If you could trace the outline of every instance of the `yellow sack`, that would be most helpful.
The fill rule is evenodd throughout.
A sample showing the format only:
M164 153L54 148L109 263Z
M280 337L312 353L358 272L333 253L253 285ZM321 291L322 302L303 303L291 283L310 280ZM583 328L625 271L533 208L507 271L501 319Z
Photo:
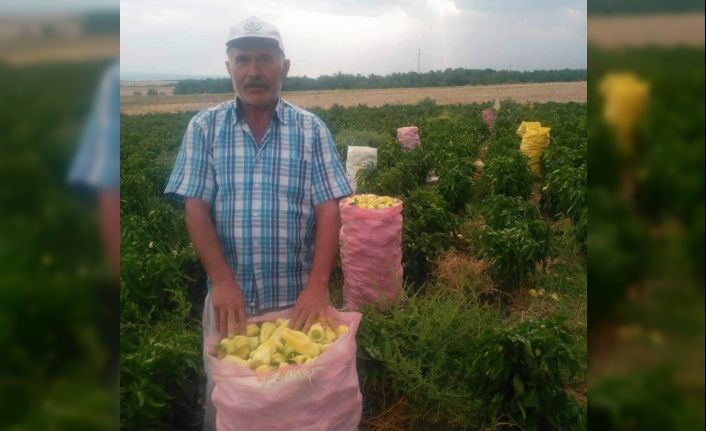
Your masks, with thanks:
M615 131L619 152L626 156L631 157L635 152L634 131L636 123L646 110L649 97L649 84L630 73L612 73L607 75L600 81L600 91L604 99L603 118Z
M524 137L525 134L528 130L540 128L541 126L540 122L531 121L533 122L531 122L523 121L519 127L516 132L520 137Z
M540 159L543 151L547 146L549 142L549 133L552 128L539 126L537 127L527 128L524 132L520 147L520 151L527 156L529 160L528 163L533 174L537 175L541 175L541 168Z

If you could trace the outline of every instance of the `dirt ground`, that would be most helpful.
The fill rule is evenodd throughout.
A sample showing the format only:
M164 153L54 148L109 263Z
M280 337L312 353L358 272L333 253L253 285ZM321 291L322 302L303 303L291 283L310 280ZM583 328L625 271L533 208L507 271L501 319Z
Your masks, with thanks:
M431 98L438 104L455 104L476 103L507 99L512 99L521 103L554 101L559 102L578 102L585 103L587 89L585 80L580 82L516 84L481 86L382 89L378 90L344 90L284 92L282 98L304 108L314 107L329 108L336 104L344 106L354 106L361 104L373 107L389 104L413 104L426 98ZM164 95L159 96L133 95L133 91L121 92L121 112L129 115L166 112L196 111L232 99L233 94Z

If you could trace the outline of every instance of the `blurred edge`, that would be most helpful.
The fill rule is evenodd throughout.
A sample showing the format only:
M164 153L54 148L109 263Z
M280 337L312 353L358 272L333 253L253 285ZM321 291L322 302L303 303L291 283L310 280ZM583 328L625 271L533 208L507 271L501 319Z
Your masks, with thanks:
M98 10L89 2L1 2L0 10L0 350L0 430L113 430L119 427L118 371L119 317L118 291L105 259L100 233L97 193L71 187L67 182L69 169L77 152L103 73L119 54L119 12L117 0L112 5L103 0Z
M589 429L626 430L704 429L704 28L704 2L686 1L589 1L588 35L589 93L589 230L588 234L589 278ZM630 86L644 85L649 89L643 113L638 115L639 102ZM620 140L633 141L634 154L621 152ZM629 99L609 108L607 102L610 91L613 98ZM605 84L608 77L619 83L611 90ZM614 129L622 123L624 131Z

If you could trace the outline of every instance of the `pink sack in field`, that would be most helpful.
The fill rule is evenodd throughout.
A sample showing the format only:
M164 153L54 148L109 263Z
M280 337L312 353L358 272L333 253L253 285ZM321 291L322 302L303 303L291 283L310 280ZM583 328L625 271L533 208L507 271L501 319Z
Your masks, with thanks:
M333 343L330 348L309 364L293 365L281 370L277 369L256 375L253 370L222 361L208 354L220 340L215 330L215 322L212 318L204 319L204 324L211 329L204 339L204 355L215 386L211 398L216 410L216 430L221 431L253 431L257 430L278 431L357 431L362 412L362 402L356 366L356 334L362 315L356 312L341 312L330 306L328 314L335 326L343 324L349 326L349 331ZM248 323L267 321L290 317L292 309L270 313L250 319Z
M344 277L343 295L344 305L347 309L356 310L367 304L375 303L379 304L397 299L401 291L403 271L401 263L402 257L401 245L403 221L402 216L402 202L391 208L365 209L350 204L352 197L340 200L340 210L342 226L340 234L342 268Z
M402 127L397 129L397 140L401 147L406 150L410 150L416 148L420 143L418 132L418 128L415 126L408 127Z
M484 120L488 127L488 128L492 129L494 125L496 119L496 115L495 110L491 108L487 108L487 109L482 110L482 116Z

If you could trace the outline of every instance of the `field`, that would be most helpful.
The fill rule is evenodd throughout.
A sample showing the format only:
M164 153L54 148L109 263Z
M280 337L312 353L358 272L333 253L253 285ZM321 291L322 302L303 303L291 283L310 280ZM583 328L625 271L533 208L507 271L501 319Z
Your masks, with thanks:
M378 147L378 166L361 171L358 191L397 196L404 200L403 262L405 281L403 302L384 311L366 308L358 336L357 364L364 404L362 430L423 430L506 429L513 423L525 429L585 429L586 395L586 104L549 102L523 105L509 100L502 101L494 127L489 129L480 112L493 103L446 105L425 100L408 105L334 107L314 110L331 129L342 157L350 144ZM123 429L200 429L204 379L201 363L200 314L205 293L205 275L190 245L181 208L166 200L161 194L192 112L121 116L121 421ZM523 120L535 120L551 127L551 141L542 160L544 176L532 176L515 130ZM397 126L418 125L422 146L404 153L394 139ZM342 306L342 270L337 264L330 286L332 304ZM437 184L426 184L427 172L434 169L440 178Z
M495 100L511 99L520 102L586 102L586 82L518 84L432 88L412 88L369 90L342 90L283 92L283 98L307 109L316 107L326 109L336 105L348 107L363 104L373 108L388 104L413 104L428 98L435 100L437 104L459 104L491 102ZM196 111L233 98L233 94L171 95L171 87L151 87L166 95L147 96L145 88L122 86L121 91L121 112L132 115L138 114ZM141 95L134 95L135 91L141 92Z

